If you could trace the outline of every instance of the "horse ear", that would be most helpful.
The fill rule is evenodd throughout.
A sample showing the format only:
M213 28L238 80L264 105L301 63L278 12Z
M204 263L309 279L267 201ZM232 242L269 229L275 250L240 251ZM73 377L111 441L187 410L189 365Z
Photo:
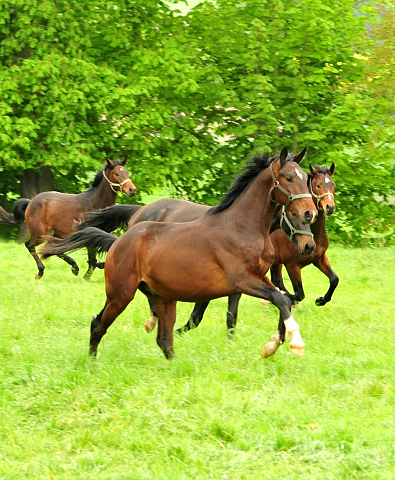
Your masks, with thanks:
M335 169L335 165L333 162L328 172L331 176L334 174Z
M122 161L121 159L121 164L124 166L126 164L127 158L126 156Z
M316 171L316 170L313 166L309 165L309 168L312 174L315 175Z
M294 161L300 164L304 157L306 153L306 146L302 151L294 155Z
M107 158L106 157L106 161L107 163L110 167L114 165L114 162L111 160Z
M288 151L286 147L284 147L281 152L280 155L280 162L282 168L285 164L288 156Z

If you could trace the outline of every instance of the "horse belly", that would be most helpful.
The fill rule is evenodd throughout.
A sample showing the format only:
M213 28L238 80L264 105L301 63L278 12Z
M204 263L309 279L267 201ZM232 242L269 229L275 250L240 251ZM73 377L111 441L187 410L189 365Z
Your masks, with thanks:
M212 268L208 270L204 269L203 265L201 269L188 267L181 265L174 266L168 270L156 267L152 268L144 279L146 282L155 293L165 298L182 301L191 302L202 301L229 295L231 290L227 280L224 275Z

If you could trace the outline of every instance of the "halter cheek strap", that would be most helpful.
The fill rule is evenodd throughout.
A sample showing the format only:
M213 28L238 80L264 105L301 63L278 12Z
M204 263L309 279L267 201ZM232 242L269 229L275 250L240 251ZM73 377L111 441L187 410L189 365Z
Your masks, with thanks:
M275 188L277 188L288 197L288 201L285 206L285 208L289 208L288 207L292 201L297 199L304 198L312 198L312 195L308 193L304 194L300 194L294 195L289 192L284 188L280 185L279 181L276 178L274 174L273 169L272 167L274 162L269 165L269 169L272 177L274 181L274 184L271 189L269 193L269 195L272 193ZM272 201L276 201L274 200L272 199Z
M131 180L128 178L122 182L120 183L114 183L109 180L105 173L105 170L103 170L103 175L109 184L112 191L116 193L121 192L122 192L122 186L129 181ZM119 189L118 191L113 188L115 187L119 187Z
M323 197L328 196L333 196L333 194L329 192L325 192L324 194L320 195L318 195L313 192L312 185L312 177L310 180L309 186L312 196L316 199L317 203L317 209L322 210L323 210L322 206L320 206L320 203Z

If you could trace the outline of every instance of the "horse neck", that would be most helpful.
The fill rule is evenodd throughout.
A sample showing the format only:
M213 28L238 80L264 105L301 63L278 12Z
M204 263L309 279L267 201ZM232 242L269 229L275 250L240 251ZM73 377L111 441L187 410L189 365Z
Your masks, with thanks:
M99 185L92 189L87 192L90 197L90 201L92 205L93 209L101 209L110 206L114 205L116 203L117 193L112 190L108 182L103 177Z
M270 190L273 184L272 178L268 169L267 169L259 175L235 201L228 209L223 212L227 220L236 224L241 227L250 234L257 234L265 236L269 235L272 221L277 203L271 201Z
M318 237L322 235L326 232L325 226L326 216L323 210L318 210L318 214L316 220L312 225L311 223L311 231L315 237L319 238Z

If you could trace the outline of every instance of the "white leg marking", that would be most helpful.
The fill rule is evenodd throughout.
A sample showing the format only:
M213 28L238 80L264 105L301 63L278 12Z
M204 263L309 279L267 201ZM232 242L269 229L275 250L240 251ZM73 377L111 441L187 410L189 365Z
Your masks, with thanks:
M305 344L301 336L299 326L292 316L291 316L286 320L284 322L287 332L287 333L291 335L291 340L290 344L291 350L294 354L300 356L304 355L304 350Z
M275 335L271 338L273 339L265 345L262 351L262 355L265 359L266 358L273 355L277 350L280 345L280 336L278 330Z
M144 325L145 329L147 333L151 333L155 327L157 322L157 317L155 316L151 313L151 315L149 319L147 319Z

